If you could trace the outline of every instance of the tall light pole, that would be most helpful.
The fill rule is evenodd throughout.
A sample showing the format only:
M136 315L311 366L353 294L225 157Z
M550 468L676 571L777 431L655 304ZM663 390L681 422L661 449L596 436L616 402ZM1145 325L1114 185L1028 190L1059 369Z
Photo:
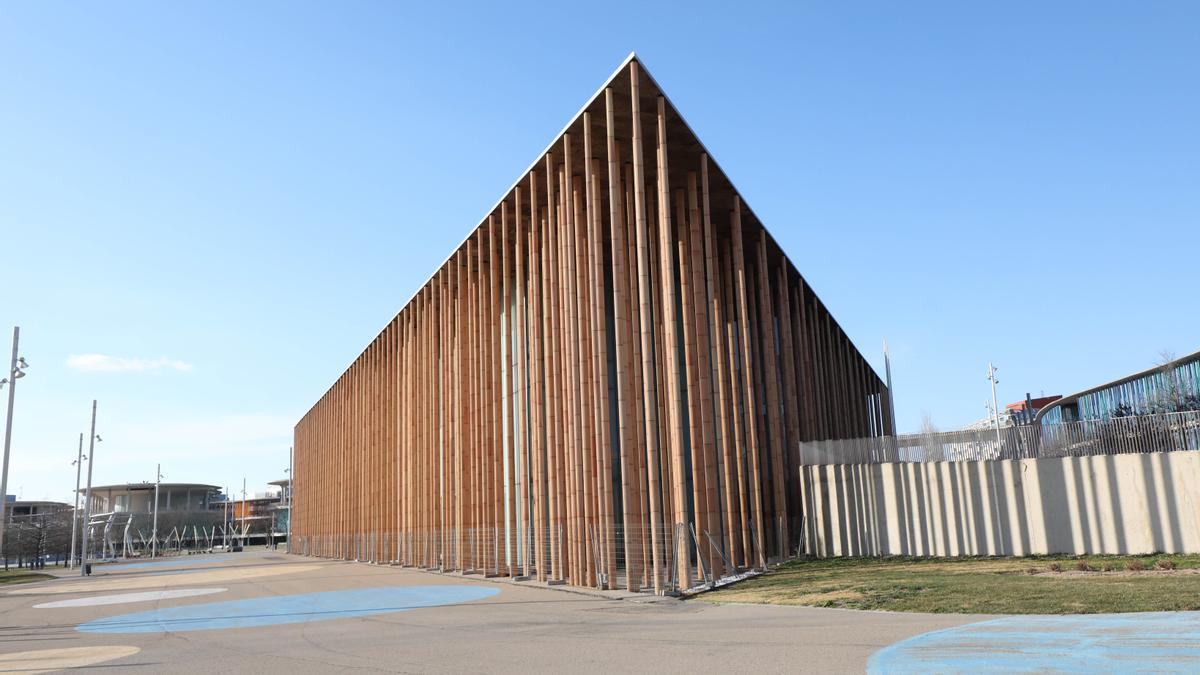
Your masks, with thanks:
M286 552L291 554L293 506L295 481L294 470L294 447L289 446L289 460L287 494L287 545Z
M7 528L7 484L14 408L16 380L24 377L27 366L23 357L18 357L19 339L19 327L14 327L10 370L8 377L0 381L0 387L7 383L9 387L7 405L7 413L3 457L2 475L0 475L0 556L7 558L4 552L4 535Z
M996 436L998 445L998 449L1002 446L1001 431L996 391L996 386L999 382L996 378L996 368L989 361L988 372L988 379L991 383L992 395L992 405Z
M76 556L77 536L77 532L79 520L79 515L80 495L79 497L82 462L87 457L82 454L83 442L83 432L79 436L78 456L76 461L71 463L77 467L77 475L75 492L72 529L71 552L68 567L70 568L74 566Z
M88 545L89 543L90 519L92 501L91 496L91 491L94 462L94 454L95 442L100 440L95 431L97 401L93 399L89 445L89 468L85 498L81 560L81 576L86 576L89 571L87 562L89 555Z
M239 527L241 528L240 541L243 547L246 545L245 536L245 523L247 506L246 501L246 479L244 476L243 483L241 508L240 506L241 520Z
M152 529L152 558L156 557L157 553L157 520L159 505L159 494L160 482L162 477L161 470L161 464L156 464L156 471L155 492L154 503Z

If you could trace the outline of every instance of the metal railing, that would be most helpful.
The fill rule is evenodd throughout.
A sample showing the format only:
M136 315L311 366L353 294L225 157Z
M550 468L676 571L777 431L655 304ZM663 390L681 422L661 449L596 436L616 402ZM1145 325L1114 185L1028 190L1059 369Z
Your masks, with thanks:
M1002 427L998 433L996 429L978 429L865 438L808 442L800 444L801 465L811 465L1018 459L1107 455L1200 450L1200 412L1192 411L1051 424Z
M658 588L666 592L713 585L766 564L766 555L753 556L750 563L727 550L722 533L698 532L690 522L652 528L646 525L601 527L594 525L571 531L554 523L540 529L540 535L516 536L499 528L439 529L404 532L367 532L331 535L294 535L292 552L301 555L382 564L393 564L443 572L498 577L509 577L606 589L616 589L652 592ZM760 550L752 523L749 536L754 551ZM658 557L657 580L653 562Z

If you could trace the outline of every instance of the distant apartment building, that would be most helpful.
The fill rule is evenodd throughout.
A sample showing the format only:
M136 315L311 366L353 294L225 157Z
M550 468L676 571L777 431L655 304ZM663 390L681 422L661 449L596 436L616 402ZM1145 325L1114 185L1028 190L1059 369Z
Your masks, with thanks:
M240 499L231 500L230 505L231 511L230 518L235 530L242 533L251 540L264 539L273 531L274 516L274 508L279 502L279 493L259 493Z
M6 513L9 519L21 517L26 517L44 515L52 515L72 511L72 505L62 502L50 501L17 500L11 497L7 503Z

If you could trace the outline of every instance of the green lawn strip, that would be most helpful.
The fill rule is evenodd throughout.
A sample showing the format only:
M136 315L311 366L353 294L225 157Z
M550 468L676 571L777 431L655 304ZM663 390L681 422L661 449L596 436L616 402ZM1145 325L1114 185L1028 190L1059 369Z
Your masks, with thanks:
M7 584L15 584L35 582L54 578L53 575L21 569L11 569L6 571L0 570L0 585Z
M1034 614L1087 613L1200 609L1200 574L1154 570L1157 561L1168 560L1179 570L1200 568L1200 555L1162 555L1154 556L1042 556L1022 558L858 558L791 561L761 576L697 596L701 601L783 604L882 610L945 613L1029 613ZM1124 570L1133 559L1139 561L1147 571L1129 573ZM1093 570L1112 568L1112 572L1076 571L1081 562ZM1050 571L1056 564L1063 572Z

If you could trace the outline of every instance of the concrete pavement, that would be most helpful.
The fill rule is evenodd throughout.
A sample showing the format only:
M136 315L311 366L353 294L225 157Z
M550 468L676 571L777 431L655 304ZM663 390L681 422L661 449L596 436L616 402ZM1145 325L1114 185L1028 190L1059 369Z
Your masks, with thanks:
M77 667L92 652L99 658L91 667L126 671L221 672L592 672L862 672L874 651L923 632L970 623L987 617L905 614L751 605L712 605L700 602L616 600L504 582L353 563L325 561L260 551L218 557L198 556L162 566L102 567L90 579L66 578L9 589L0 596L0 669L55 667L66 657ZM394 611L382 593L335 593L367 589L400 589L443 585L484 587L500 591L477 600ZM150 618L150 633L79 632L79 625L158 609L189 613L189 620ZM231 612L255 622L299 621L250 627L194 629L210 619L215 627ZM375 599L386 611L356 617L348 604L355 598ZM101 596L106 604L61 607L63 600ZM263 610L246 612L247 604L228 601L271 597L276 601L249 604ZM171 591L214 588L225 590L195 596ZM135 602L119 603L123 594L137 594ZM3 654L22 654L8 667ZM277 598L322 593L320 603L311 597Z

